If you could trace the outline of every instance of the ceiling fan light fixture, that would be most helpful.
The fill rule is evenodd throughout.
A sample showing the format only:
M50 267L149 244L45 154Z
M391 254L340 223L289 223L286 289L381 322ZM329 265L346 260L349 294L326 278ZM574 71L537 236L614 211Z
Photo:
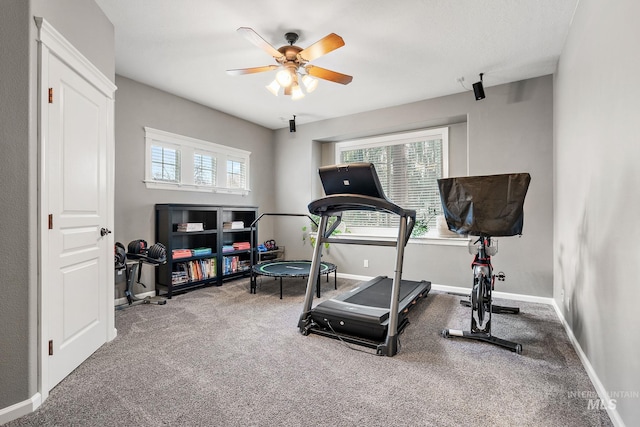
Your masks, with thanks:
M311 93L312 92L317 88L318 84L318 80L314 78L309 75L305 75L302 77L302 81L304 85L307 92L307 93Z
M280 90L280 86L277 80L273 80L269 85L265 86L267 90L269 90L273 95L278 96L279 90Z
M344 40L337 34L331 33L304 49L294 45L298 38L298 34L293 32L286 33L285 38L288 44L277 49L249 27L241 27L236 30L250 42L264 51L272 57L278 65L273 65L227 70L228 75L236 75L251 74L272 71L276 72L275 80L265 87L276 96L281 92L286 96L290 95L294 101L303 98L305 94L313 92L319 84L318 79L329 81L344 85L348 84L353 80L351 76L309 64L308 63L345 45Z
M276 75L276 79L280 86L285 87L287 87L291 85L293 81L293 77L292 74L288 68L284 68L279 71L278 71Z
M291 99L294 100L298 100L304 98L305 95L299 85L297 83L292 86Z

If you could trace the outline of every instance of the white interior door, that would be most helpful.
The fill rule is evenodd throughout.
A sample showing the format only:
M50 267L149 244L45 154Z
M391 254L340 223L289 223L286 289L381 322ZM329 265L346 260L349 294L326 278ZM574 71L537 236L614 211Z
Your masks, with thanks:
M42 64L41 89L43 96L41 103L42 214L45 218L42 233L41 299L43 356L42 383L44 395L85 360L103 344L115 336L113 321L113 237L107 233L113 221L113 189L112 178L113 145L112 100L90 82L91 78L72 67L44 46L41 55Z

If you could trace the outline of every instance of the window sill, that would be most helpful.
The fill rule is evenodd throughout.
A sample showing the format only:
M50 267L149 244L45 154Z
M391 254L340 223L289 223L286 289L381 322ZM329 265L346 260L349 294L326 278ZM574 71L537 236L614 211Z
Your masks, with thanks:
M410 238L408 244L425 245L432 245L455 246L468 247L469 237L453 235L451 236L441 236L434 232L432 234L428 233L422 236ZM354 239L368 240L395 241L398 236L381 235L358 232L360 233L349 232L331 236L337 240L342 238L347 239ZM312 232L310 235L315 238L316 233Z
M232 194L245 196L249 194L250 190L240 189L236 189L217 187L201 186L193 184L171 183L148 180L144 181L147 189L158 189L171 190L188 191L214 193Z
M433 235L429 234L424 235L419 237L413 237L409 239L409 244L425 245L435 245L456 246L460 246L467 247L470 240L470 238L466 236L441 236L435 233Z

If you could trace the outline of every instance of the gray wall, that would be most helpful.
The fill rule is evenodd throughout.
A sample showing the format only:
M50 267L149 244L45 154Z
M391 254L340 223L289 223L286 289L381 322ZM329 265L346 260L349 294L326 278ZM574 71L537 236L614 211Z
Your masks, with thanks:
M3 295L0 299L0 323L2 327L0 340L0 409L27 398L35 389L35 366L31 355L37 347L36 310L34 294L36 290L36 257L32 250L36 245L36 225L32 213L31 201L35 195L34 168L32 151L34 142L30 136L30 83L29 79L30 17L28 3L17 0L3 3L0 15L0 123L0 143L5 154L0 157L0 180L3 184L0 193L0 268L3 273L0 277L0 286Z
M115 225L114 238L126 245L132 240L142 238L150 243L155 242L155 215L154 204L159 203L188 203L222 205L259 206L261 212L272 211L274 206L273 131L200 105L126 78L119 76L115 79L117 85L115 117L116 139ZM184 191L147 189L144 183L145 144L144 131L145 126L232 147L243 149L251 152L250 193L246 196ZM261 236L272 235L270 220L260 221L259 227ZM151 269L144 269L142 282L154 283ZM123 285L119 285L115 297L121 297ZM136 293L145 290L135 288Z
M636 83L640 72L640 57L638 53L640 3L635 0L609 2L594 0L580 0L559 64L554 86L555 178L554 297L572 331L607 393L631 391L636 393L635 397L617 398L616 409L619 417L627 426L640 425L640 336L638 332L637 304L639 295L638 270L640 231L637 221L640 204L639 190L640 186L640 138L637 125L640 114L640 86Z
M2 0L0 19L0 134L4 155L0 157L0 180L3 184L0 194L0 259L1 267L0 286L2 293L0 300L0 322L2 329L0 342L0 409L31 398L37 392L38 368L38 279L37 274L38 252L38 231L37 80L37 30L33 17L38 16L45 18L109 78L115 78L114 28L95 3L82 0L57 0L54 5L49 0Z
M468 92L360 114L298 126L296 134L284 129L276 131L276 188L285 190L276 193L277 207L285 212L307 212L306 205L321 194L317 169L331 152L331 146L318 151L317 146L352 138L445 125L451 125L451 146L450 161L451 175L475 175L517 172L530 172L532 180L525 204L525 223L523 237L499 238L500 251L494 259L495 268L507 273L507 281L497 287L499 291L546 297L552 297L553 178L552 157L553 82L551 75L510 84L486 88L487 98L479 102ZM443 285L470 287L469 265L470 259L466 247L416 244L409 243L405 254L404 277L411 279L424 279ZM394 253L388 248L331 245L328 258L337 264L341 273L369 276L393 274ZM288 257L310 257L311 247L302 243L301 228L305 222L286 219L276 224L276 240L286 245ZM363 259L368 259L370 268L363 268Z

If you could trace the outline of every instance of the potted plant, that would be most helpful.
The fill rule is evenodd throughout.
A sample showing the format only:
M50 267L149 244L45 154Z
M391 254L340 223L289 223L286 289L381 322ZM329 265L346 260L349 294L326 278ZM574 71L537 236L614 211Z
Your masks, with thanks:
M307 243L306 242L306 238L308 237L312 248L314 247L317 239L318 225L320 221L320 217L316 215L312 215L313 221L310 221L310 227L304 226L302 228L303 236L302 234L303 244ZM341 223L331 234L333 236L344 232L348 233L345 223ZM331 217L326 228L330 229L332 225L336 220L336 217ZM324 248L328 250L330 245L326 241L324 244Z

